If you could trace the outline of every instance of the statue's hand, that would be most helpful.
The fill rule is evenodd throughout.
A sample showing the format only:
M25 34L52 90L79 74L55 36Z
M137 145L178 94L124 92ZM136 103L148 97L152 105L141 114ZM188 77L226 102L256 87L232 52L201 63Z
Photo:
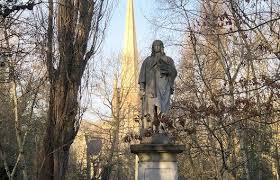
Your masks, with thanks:
M167 56L163 55L161 58L165 63L169 64L168 61Z
M170 68L168 64L164 63L163 63L159 65L160 73L164 75L167 75L167 77L170 73Z

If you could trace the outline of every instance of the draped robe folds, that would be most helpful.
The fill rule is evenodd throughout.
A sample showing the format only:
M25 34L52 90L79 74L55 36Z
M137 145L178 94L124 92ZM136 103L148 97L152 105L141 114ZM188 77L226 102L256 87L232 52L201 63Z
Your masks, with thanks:
M177 76L177 72L173 60L169 57L164 55L160 57L152 56L147 57L142 64L139 76L139 81L140 89L144 90L145 93L142 99L142 114L144 121L148 121L145 117L149 116L153 118L155 109L157 106L157 114L164 114L168 113L170 106L170 97L172 93L174 84L175 77ZM150 128L145 125L143 125L145 129ZM144 124L148 124L150 123L144 122ZM153 121L153 119L150 120Z

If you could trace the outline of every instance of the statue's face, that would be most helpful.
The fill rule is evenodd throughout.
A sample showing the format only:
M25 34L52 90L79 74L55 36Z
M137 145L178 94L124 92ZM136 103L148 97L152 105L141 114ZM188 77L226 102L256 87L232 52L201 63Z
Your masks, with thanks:
M157 44L158 45L154 45L154 49L155 53L161 52L161 46Z
M158 53L163 51L163 45L161 41L157 40L155 41L154 41L153 45L153 49L155 53Z

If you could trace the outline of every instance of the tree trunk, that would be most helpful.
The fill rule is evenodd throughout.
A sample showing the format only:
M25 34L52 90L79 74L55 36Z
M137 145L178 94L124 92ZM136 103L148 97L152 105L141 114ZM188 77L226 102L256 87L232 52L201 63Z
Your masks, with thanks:
M64 180L68 162L69 150L78 130L78 108L79 110L78 99L79 91L84 70L88 61L95 53L103 36L98 33L104 31L106 26L101 28L100 25L105 16L104 14L108 9L108 0L102 0L93 1L89 0L58 0L57 5L56 27L53 21L54 17L54 11L53 0L49 0L48 32L47 33L47 55L46 59L50 85L50 92L49 107L46 132L41 153L40 152L41 164L37 177L40 180ZM53 46L54 40L53 35L55 27L57 28L57 40L59 57L56 60L53 56Z
M70 145L72 144L77 132L75 125L78 108L77 96L80 83L76 81L70 81L66 80L66 76L60 76L60 79L56 80L54 85L51 89L49 109L48 116L47 134L44 140L44 147L48 147L46 148L43 153L44 160L42 169L40 179L52 179L59 180L64 179L65 173L67 168L69 152Z

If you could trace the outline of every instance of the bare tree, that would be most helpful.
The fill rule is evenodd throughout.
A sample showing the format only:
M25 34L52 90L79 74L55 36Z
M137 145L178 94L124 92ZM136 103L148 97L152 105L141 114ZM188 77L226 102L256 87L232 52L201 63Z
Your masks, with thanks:
M106 0L89 1L71 0L58 0L54 6L53 0L49 0L49 10L47 40L47 55L46 59L48 71L48 75L50 86L50 94L47 127L41 154L41 160L42 164L39 168L38 179L64 179L68 161L69 149L76 135L79 128L79 92L81 85L81 80L87 64L89 60L93 58L99 48L104 36L104 30L106 29L111 6L111 2ZM53 44L57 44L58 56L56 59L53 55L54 49ZM57 38L54 38L54 32L57 32ZM58 9L55 17L54 9ZM56 23L52 20L56 17Z
M277 129L279 122L275 116L279 115L279 103L277 99L279 80L278 36L276 32L279 27L279 3L275 1L222 1L216 0L194 1L168 1L162 0L161 5L162 15L164 20L160 27L172 33L181 33L185 38L180 41L176 39L175 43L183 47L183 51L180 76L174 106L174 117L177 127L174 131L181 142L187 143L190 150L185 162L191 165L191 173L183 172L198 179L205 177L214 177L218 179L231 178L235 179L242 177L249 179L259 179L270 178L277 175L277 170L275 162L271 153L275 153L275 144L269 144L275 141L268 141L270 135L280 133L272 129ZM199 152L203 156L196 156ZM202 172L207 168L208 172ZM188 166L181 164L184 168ZM188 140L182 137L189 137ZM189 6L191 2L194 6Z
M2 33L0 37L0 44L1 60L2 64L1 69L1 92L0 97L1 105L0 109L1 113L0 120L1 135L2 139L0 145L1 155L8 178L13 180L17 175L17 178L28 179L31 174L30 170L32 166L32 160L34 157L33 149L32 151L34 140L33 135L39 132L33 125L37 123L38 124L37 117L45 113L35 113L35 111L39 109L37 105L40 100L40 95L39 91L43 90L45 72L41 66L38 66L38 61L36 61L35 49L36 45L30 43L34 40L31 33L33 29L32 23L29 23L27 18L18 14L13 14L5 18L1 18L2 25L0 27ZM29 25L29 31L26 30ZM28 148L26 144L30 145ZM28 151L32 153L25 153Z
M127 108L127 104L132 101L130 95L134 90L133 86L124 88L121 84L120 61L120 57L116 58L111 58L106 64L102 63L100 70L96 72L96 77L99 77L94 81L96 86L93 90L93 97L98 98L102 101L103 106L92 108L93 112L98 116L99 122L104 122L103 127L101 125L99 129L111 129L110 137L102 137L111 140L104 145L103 153L107 154L105 157L106 161L102 162L103 167L101 175L101 179L131 179L134 175L134 171L132 167L134 166L133 157L129 152L129 144L132 142L136 142L139 125L132 116L133 110L139 107L133 107ZM104 109L108 109L105 112Z

